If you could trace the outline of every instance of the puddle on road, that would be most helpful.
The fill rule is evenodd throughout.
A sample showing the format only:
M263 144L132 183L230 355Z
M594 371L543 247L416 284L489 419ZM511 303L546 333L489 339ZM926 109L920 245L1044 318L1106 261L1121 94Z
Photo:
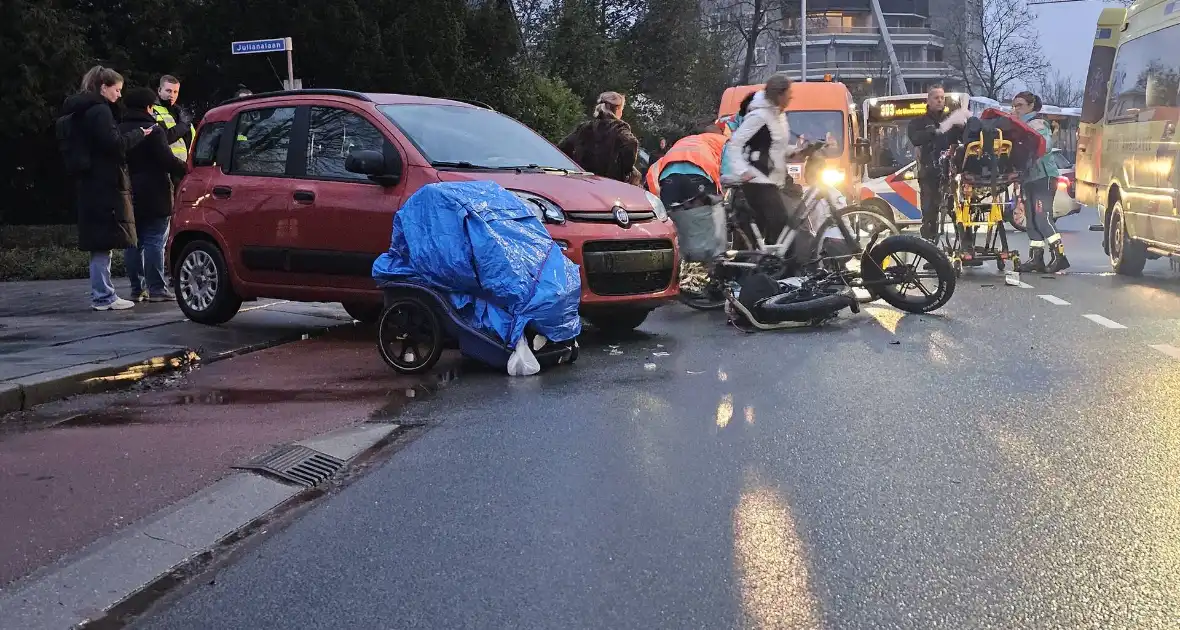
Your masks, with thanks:
M429 396L458 378L459 369L451 369L437 375L436 379L431 382L418 384L413 387L390 392L385 403L379 408L370 413L369 422L388 422L400 414L401 410L412 401Z
M58 427L93 427L144 424L167 417L151 410L162 407L189 406L262 405L292 403L352 402L384 398L384 403L369 415L372 420L387 420L398 414L409 403L433 393L458 377L458 369L452 369L437 375L435 379L406 388L393 388L382 386L333 390L294 390L229 388L207 391L183 393L164 398L162 402L144 401L133 406L116 407L70 415L52 425Z
M53 426L59 427L89 427L130 425L143 423L141 416L128 408L121 409L110 409L73 415Z

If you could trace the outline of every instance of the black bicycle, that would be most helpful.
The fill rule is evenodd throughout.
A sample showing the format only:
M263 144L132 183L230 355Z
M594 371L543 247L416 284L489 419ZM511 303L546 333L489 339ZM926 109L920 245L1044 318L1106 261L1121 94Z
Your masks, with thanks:
M914 236L904 235L892 221L875 211L857 206L846 206L838 192L821 182L802 189L803 219L796 228L784 229L775 243L767 246L748 208L729 191L726 207L729 250L704 266L703 277L681 279L681 302L697 310L715 310L733 302L734 291L743 279L757 273L778 281L794 275L797 281L776 295L776 307L781 315L809 312L832 301L827 299L836 289L858 295L860 303L881 299L898 309L913 313L930 312L942 307L952 296L957 282L951 262L936 244ZM807 229L818 236L808 269L795 269L790 251L800 229ZM824 160L815 152L823 143L814 143L804 150L811 151L806 170L811 173L821 172ZM707 195L670 206L670 210L713 202Z

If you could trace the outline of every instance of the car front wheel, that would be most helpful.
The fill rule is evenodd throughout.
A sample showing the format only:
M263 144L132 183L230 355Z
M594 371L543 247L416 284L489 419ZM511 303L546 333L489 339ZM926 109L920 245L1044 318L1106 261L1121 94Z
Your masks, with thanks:
M217 325L227 322L235 316L242 304L242 299L235 292L230 282L228 267L224 257L217 245L209 241L197 240L185 246L173 271L173 279L180 308L189 319L200 324Z

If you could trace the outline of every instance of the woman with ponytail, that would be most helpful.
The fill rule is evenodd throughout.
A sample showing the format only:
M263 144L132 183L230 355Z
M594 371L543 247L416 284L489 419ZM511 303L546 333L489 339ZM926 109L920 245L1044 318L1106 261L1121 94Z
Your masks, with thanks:
M137 128L121 133L117 125L118 116L117 103L121 96L124 81L120 74L109 68L94 66L83 76L80 92L67 98L57 125L67 168L76 180L79 250L90 252L91 306L95 311L122 310L134 306L133 302L118 297L111 282L111 250L137 246L137 241L125 153L154 131L155 127L144 129Z
M1044 138L1046 154L1031 165L1022 177L1021 188L1026 220L1026 227L1030 242L1029 259L1016 269L1022 272L1044 272L1055 273L1063 271L1070 266L1060 235L1056 230L1051 217L1056 181L1060 174L1055 162L1049 152L1053 147L1053 136L1051 128L1045 120L1038 117L1042 104L1041 98L1025 90L1014 97L1011 104L1015 114L1030 127ZM1051 256L1047 264L1045 258L1046 249Z

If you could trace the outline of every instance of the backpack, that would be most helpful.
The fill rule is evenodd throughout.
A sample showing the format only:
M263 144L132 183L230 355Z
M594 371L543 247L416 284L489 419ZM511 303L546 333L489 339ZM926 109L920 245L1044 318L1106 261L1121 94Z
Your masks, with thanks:
M75 126L72 113L57 118L55 125L55 133L59 150L61 154L68 174L75 175L86 172L91 169L90 153L89 148L79 130Z

